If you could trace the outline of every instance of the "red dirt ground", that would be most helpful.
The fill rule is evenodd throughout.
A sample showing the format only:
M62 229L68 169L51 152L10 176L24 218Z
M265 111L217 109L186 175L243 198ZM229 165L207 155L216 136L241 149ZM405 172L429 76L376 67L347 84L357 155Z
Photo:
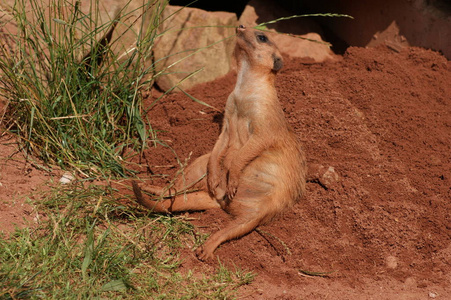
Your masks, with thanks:
M339 61L311 65L300 60L287 59L277 81L280 100L289 121L303 142L309 162L333 166L340 176L340 180L328 189L314 183L308 183L306 196L292 209L270 224L261 227L261 232L255 231L240 239L223 244L216 252L222 262L252 271L258 276L251 284L240 288L241 299L451 299L451 63L438 53L420 48L407 48L398 53L384 47L367 49L350 47ZM221 113L196 103L181 93L175 93L162 100L148 114L154 129L160 130L158 137L173 148L182 162L192 153L191 159L211 150L220 131ZM13 203L20 202L18 194L27 194L48 178L25 162L2 159L14 151L1 143L0 148L0 223L1 229L14 221L23 227L20 217L29 215L29 209ZM230 74L213 82L200 85L189 91L194 96L221 110L235 83L235 73ZM173 151L158 145L147 150L142 161L150 168L139 176L150 178L150 173L174 175L179 167ZM231 218L221 210L190 213L202 232L212 232L223 226ZM182 271L194 268L207 272L212 270L217 263L201 263L189 248L182 252ZM334 272L324 278L302 275L299 270ZM154 184L164 184L165 180L156 178ZM150 95L147 104L154 99Z

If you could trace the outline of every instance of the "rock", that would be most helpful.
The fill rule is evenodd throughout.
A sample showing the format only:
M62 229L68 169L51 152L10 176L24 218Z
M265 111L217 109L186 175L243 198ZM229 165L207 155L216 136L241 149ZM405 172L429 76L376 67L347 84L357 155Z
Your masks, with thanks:
M157 40L154 47L154 57L156 64L156 72L161 74L156 80L158 86L165 91L178 84L180 88L187 89L199 83L208 82L226 74L231 70L231 58L235 42L233 38L236 30L232 27L237 25L236 14L224 12L208 12L200 9L175 6L167 6L163 13L162 19L166 19L158 29L158 33L162 35ZM186 77L200 69L197 74L181 82ZM210 47L196 52L199 48ZM207 25L220 27L201 27ZM227 28L222 26L232 26Z
M434 292L429 292L428 295L430 298L436 298L438 294Z
M397 268L398 264L398 259L396 257L392 256L387 256L385 260L386 266L391 269L393 269Z
M282 21L273 24L268 24L267 28L274 32L278 32L299 35L304 38L322 42L320 43L314 42L282 34L273 34L272 38L282 53L294 57L304 58L308 61L321 62L335 58L335 54L332 51L329 46L325 44L321 37L321 30L319 26L310 19L306 18L296 18ZM255 26L258 24L280 18L289 16L294 14L286 11L280 8L275 1L269 0L251 0L246 7L239 20L239 23L251 27Z
M376 46L380 44L384 44L396 52L400 52L404 48L408 47L409 44L405 37L400 33L400 29L398 24L394 20L386 29L376 32L372 37L367 46L372 47Z
M146 0L137 0L133 1L127 0L100 0L98 7L91 8L89 4L90 0L81 0L81 11L87 15L91 15L91 18L98 19L97 26L107 24L98 33L95 40L98 41L106 32L110 27L112 22L117 16L120 20L114 30L112 37L111 49L115 57L122 61L124 61L134 55L134 51L139 39L145 36L151 22L153 22L153 14L158 7ZM151 53L144 53L144 58L139 62L143 68L150 67L153 63ZM88 43L88 48L84 53L89 50L90 46ZM154 75L149 73L148 77ZM144 78L141 80L146 80L150 78ZM94 31L94 28L89 29Z
M60 183L63 184L67 184L73 181L74 179L75 181L75 177L69 172L65 172L59 180Z
M319 184L322 186L327 189L331 188L335 183L339 181L339 176L336 172L333 166L326 167L322 165L318 164L309 164L308 168L307 181L320 183Z

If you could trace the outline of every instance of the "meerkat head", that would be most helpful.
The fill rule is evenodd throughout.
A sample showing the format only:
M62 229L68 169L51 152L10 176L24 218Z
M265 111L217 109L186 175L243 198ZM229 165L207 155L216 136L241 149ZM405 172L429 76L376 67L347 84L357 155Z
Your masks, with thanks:
M252 29L248 29L243 25L239 25L236 30L237 34L237 41L235 49L235 54L238 64L244 59L248 62L251 68L270 71L277 72L283 67L283 61L281 53L277 47L264 32Z

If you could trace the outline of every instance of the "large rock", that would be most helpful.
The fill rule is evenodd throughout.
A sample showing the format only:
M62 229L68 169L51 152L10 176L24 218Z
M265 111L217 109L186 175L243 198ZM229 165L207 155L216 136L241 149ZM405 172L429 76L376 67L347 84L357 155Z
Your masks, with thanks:
M80 11L88 17L75 26L75 33L77 38L85 37L92 32L97 31L93 39L85 39L85 43L74 53L80 58L89 51L93 44L101 38L107 31L116 17L121 18L114 31L112 41L112 49L116 56L123 59L132 53L131 49L137 44L141 27L146 29L146 25L150 22L152 9L150 9L152 3L147 0L101 0L97 2L90 0L80 0ZM65 23L69 23L72 16L55 13L52 5L57 0L43 0L37 4L42 5L42 11L46 20L53 20L48 24L52 29L52 33L55 39L59 39L58 34L62 33L66 34L65 30L57 30L57 27L65 28ZM12 15L15 5L16 0L4 0L4 3L0 3L0 39L6 40L1 34L14 36L18 33L17 25ZM35 14L32 10L31 3L25 1L25 11L27 11L27 20L34 22ZM149 66L151 63L150 54L149 56ZM16 8L20 11L22 8Z
M162 74L155 79L159 87L165 91L177 85L184 90L197 84L213 80L228 73L231 68L231 57L235 43L234 39L235 31L233 27L237 25L236 14L224 12L209 12L194 8L185 8L177 6L167 6L162 17L165 21L159 26L158 31L161 35L156 42L153 50L157 73ZM199 70L201 70L191 78L189 75Z
M298 57L315 62L321 62L326 60L333 59L335 55L330 48L321 38L321 29L317 24L306 18L296 18L288 20L280 21L274 24L268 24L267 28L274 32L286 33L294 35L298 35L304 39L282 34L273 34L272 37L282 53L294 57ZM239 20L240 24L252 27L256 25L283 17L287 17L293 14L281 8L275 1L269 0L251 0L246 7ZM308 41L313 40L318 42Z

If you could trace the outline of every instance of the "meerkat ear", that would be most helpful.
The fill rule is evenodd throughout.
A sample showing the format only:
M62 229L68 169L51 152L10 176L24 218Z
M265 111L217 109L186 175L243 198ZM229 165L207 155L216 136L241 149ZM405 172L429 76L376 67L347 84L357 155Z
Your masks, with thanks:
M273 55L273 71L277 71L276 72L283 68L283 62L282 58L274 54Z

